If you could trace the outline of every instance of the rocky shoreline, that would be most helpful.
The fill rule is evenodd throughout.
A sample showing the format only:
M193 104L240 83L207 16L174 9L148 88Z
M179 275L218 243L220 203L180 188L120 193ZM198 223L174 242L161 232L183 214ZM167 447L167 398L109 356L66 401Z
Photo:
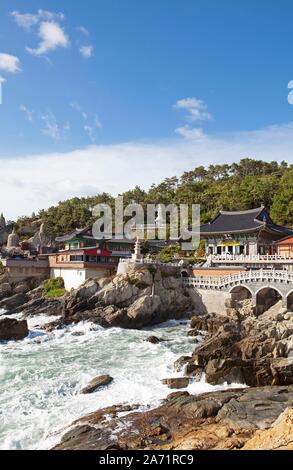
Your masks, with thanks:
M155 270L145 267L135 267L131 272L100 280L89 280L78 289L60 298L45 299L42 285L25 284L21 289L17 286L10 287L10 296L0 295L0 307L6 310L5 316L0 319L0 340L21 339L28 334L25 317L42 314L56 315L57 319L44 327L48 332L82 321L90 321L104 327L117 327L138 329L171 319L191 318L190 329L187 333L190 337L204 336L204 342L197 344L190 356L182 356L174 363L174 371L182 375L166 379L162 376L162 382L169 388L184 390L190 382L204 377L211 385L238 384L251 387L192 396L186 391L172 393L159 408L144 412L135 411L129 406L115 406L98 411L75 422L72 427L62 438L56 449L209 449L292 448L293 436L292 426L293 404L293 313L280 311L279 305L256 317L249 300L229 300L222 315L209 314L195 315L196 291L183 288L180 279L160 268ZM112 376L96 377L82 393L94 393L97 388L111 384ZM19 321L6 316L13 313L22 313L23 319ZM161 339L151 335L147 340L156 345Z
M28 284L20 293L11 292L11 296L0 299L0 309L5 309L5 315L21 313L23 319L40 314L54 315L59 318L46 327L48 331L82 321L90 321L105 327L118 327L132 329L139 329L149 325L158 324L170 319L190 318L193 312L192 294L182 286L181 280L164 268L138 267L134 266L128 273L98 280L88 280L81 287L66 294L60 298L45 298L42 284L30 291Z
M206 381L214 385L238 383L252 387L215 392L194 396L184 391L171 393L162 405L156 409L144 412L131 412L125 416L120 416L120 407L113 407L98 411L75 422L72 427L62 438L56 449L88 449L103 450L108 449L195 450L244 449L280 449L293 450L293 365L292 350L293 328L292 315L287 313L276 315L269 311L257 318L246 302L239 302L236 309L227 308L227 313L221 316L215 315L194 316L191 320L191 329L187 334L194 336L206 333L205 341L196 347L192 355L180 357L174 364L175 371L181 372L183 376L163 381L170 388L185 388L190 380L197 380L205 374Z
M73 423L72 427L63 436L60 443L53 448L57 450L127 450L132 449L141 450L145 449L156 450L183 450L280 449L293 450L293 433L292 429L293 409L293 386L281 387L272 386L268 387L239 389L209 393L197 396L193 396L186 392L177 392L170 395L160 407L150 411L124 413L129 411L128 407L109 407L90 414Z

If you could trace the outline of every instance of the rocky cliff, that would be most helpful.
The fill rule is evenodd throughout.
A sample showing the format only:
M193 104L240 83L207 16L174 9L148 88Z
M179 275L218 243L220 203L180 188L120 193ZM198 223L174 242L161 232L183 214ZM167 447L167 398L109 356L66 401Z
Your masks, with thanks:
M188 291L182 286L181 279L177 277L160 267L155 268L135 266L125 274L119 274L113 277L97 281L89 280L77 290L72 292L66 299L61 322L65 323L76 322L83 320L89 320L99 323L104 327L115 326L126 328L140 328L152 324L160 323L166 320L187 317L193 310L193 303Z
M194 337L199 332L206 332L206 339L204 343L196 347L191 357L183 359L180 364L187 375L197 375L204 372L207 381L213 385L226 383L242 383L250 386L281 385L293 384L293 312L277 313L269 311L259 316L253 315L253 309L241 308L237 311L232 311L228 308L226 314L220 315L214 315L210 314L193 317L191 321L191 330L189 334Z

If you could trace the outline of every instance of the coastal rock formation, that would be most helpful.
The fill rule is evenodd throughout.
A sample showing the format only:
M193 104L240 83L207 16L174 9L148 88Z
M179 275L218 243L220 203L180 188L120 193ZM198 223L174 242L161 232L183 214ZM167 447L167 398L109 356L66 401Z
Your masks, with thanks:
M7 341L14 340L12 341L20 340L24 338L28 335L28 329L27 320L19 321L15 319L8 318L4 317L6 318L0 318L0 341Z
M36 297L41 298L43 297L43 291L42 286L43 278L39 278L31 277L25 280L21 281L15 281L9 278L8 274L4 273L0 278L0 308L5 310L7 314L13 313L17 313L22 310L22 307ZM35 314L39 313L37 310Z
M15 313L15 310L19 307L23 305L27 302L29 301L29 297L25 294L21 293L17 294L15 294L0 301L0 309L5 309L8 315L10 313Z
M102 387L107 385L113 381L113 379L111 376L107 375L104 375L96 377L89 382L81 391L82 394L87 394L95 392L97 390Z
M171 389L180 389L187 388L188 384L189 386L190 378L188 377L177 377L175 378L169 378L161 380L161 382L165 385L166 385Z
M289 425L292 418L292 411L288 410L293 404L293 386L281 387L270 387L228 390L196 396L192 396L185 392L178 392L171 394L161 406L153 410L145 412L133 412L123 416L114 415L112 419L108 420L108 409L102 410L84 417L74 423L74 427L62 437L61 442L54 448L60 450L72 449L79 450L87 449L96 450L118 449L183 450L189 449L200 450L208 450L253 448L253 445L263 445L270 449L279 446L291 446L293 438L293 427ZM270 432L276 432L270 443L269 436Z
M193 309L192 299L189 295L188 290L183 287L180 279L175 277L165 269L160 267L152 268L134 265L132 270L125 274L119 274L107 282L90 280L85 283L78 289L70 293L66 298L61 323L67 324L84 320L90 320L100 324L105 327L116 326L127 328L141 328L148 325L162 322L169 319L186 317Z
M23 317L26 318L34 316L43 314L49 316L60 316L62 313L64 305L64 298L46 298L42 297L40 298L32 299L14 309L14 313L22 313Z
M64 305L64 298L48 298L44 297L43 283L43 279L37 278L29 278L23 281L17 282L8 281L10 282L0 284L0 309L4 309L6 315L17 313L22 313L24 317L27 317L41 314L50 315L61 315ZM1 292L6 294L1 295Z
M293 430L292 432L293 424L293 408L287 408L277 419L272 426L272 427L267 430L261 431L257 431L251 439L247 441L247 442L243 448L243 450L293 450Z
M204 329L207 335L205 342L196 347L191 358L187 358L181 365L185 365L185 371L189 371L196 366L201 367L205 373L207 382L214 385L226 383L241 383L251 386L278 385L293 384L293 359L290 355L293 343L293 319L291 315L273 315L269 312L256 317L247 313L243 315L236 310L233 319L228 308L228 313L224 315L206 315L193 317L191 321L195 334Z

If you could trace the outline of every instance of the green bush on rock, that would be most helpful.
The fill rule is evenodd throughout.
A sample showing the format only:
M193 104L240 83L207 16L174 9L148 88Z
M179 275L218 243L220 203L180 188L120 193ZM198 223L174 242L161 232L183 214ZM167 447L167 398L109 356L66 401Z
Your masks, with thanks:
M64 282L63 278L59 277L58 278L50 279L45 282L43 286L44 297L48 298L61 297L66 293L66 291L64 287Z

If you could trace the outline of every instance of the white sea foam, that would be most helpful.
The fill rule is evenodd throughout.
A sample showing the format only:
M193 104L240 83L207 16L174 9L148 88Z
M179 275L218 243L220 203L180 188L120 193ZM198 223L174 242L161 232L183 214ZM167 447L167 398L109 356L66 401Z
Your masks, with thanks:
M181 374L173 372L173 363L181 354L190 354L194 346L195 339L187 336L187 322L170 321L150 330L123 330L119 328L105 329L88 322L82 323L46 334L37 327L52 319L47 317L39 317L29 320L30 335L21 342L9 342L0 344L0 376L1 380L0 401L0 449L42 449L50 447L59 440L61 432L74 420L90 412L109 405L126 403L155 406L168 394L168 389L161 383L160 379ZM101 374L109 374L115 379L108 387L89 395L79 394L80 390L90 379ZM221 388L208 385L202 380L189 386L188 390L192 393L200 393ZM167 340L158 344L151 344L144 341L149 334L155 334Z

